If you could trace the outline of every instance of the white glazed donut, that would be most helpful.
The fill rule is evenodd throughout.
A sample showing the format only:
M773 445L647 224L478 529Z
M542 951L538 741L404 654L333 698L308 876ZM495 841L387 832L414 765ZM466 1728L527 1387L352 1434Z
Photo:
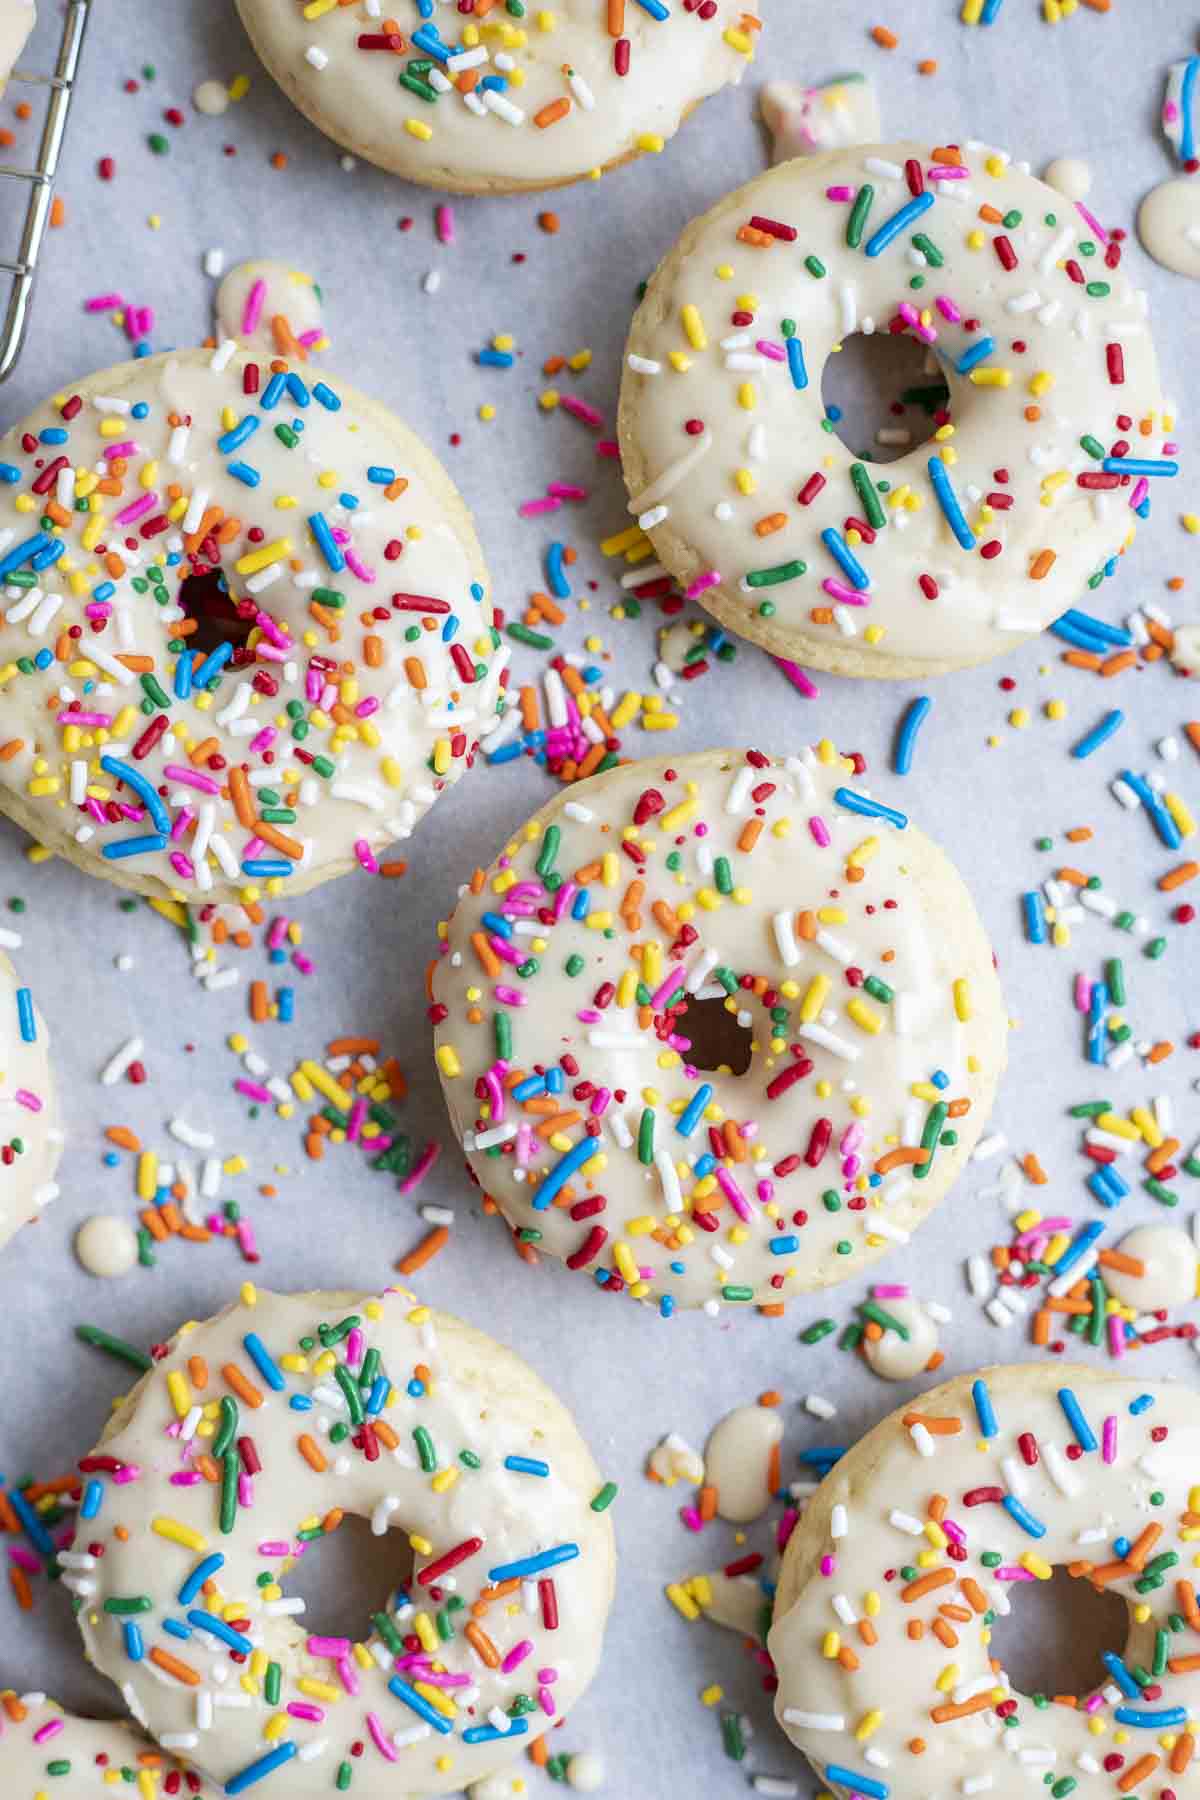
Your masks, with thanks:
M965 1792L1096 1800L1195 1792L1194 1721L1200 1701L1199 1614L1193 1584L1200 1435L1195 1396L1187 1388L1043 1362L959 1377L892 1414L841 1458L810 1501L786 1548L768 1645L779 1677L776 1716L835 1796L858 1793L870 1800L948 1800ZM1060 1568L1128 1601L1131 1631L1123 1656L1096 1651L1094 1681L1085 1695L1026 1696L1014 1690L989 1650L991 1621L1021 1605L1019 1585Z
M755 179L688 226L651 281L630 332L618 415L629 503L666 568L719 620L777 655L846 673L905 678L967 666L1011 648L1070 608L1130 542L1151 476L1174 473L1154 348L1141 296L1089 214L993 152L903 143L794 160ZM821 398L826 360L855 332L905 332L929 346L952 397L933 438L883 467L857 457L834 435Z
M647 151L660 150L695 104L743 75L754 53L760 0L580 0L560 0L550 9L529 0L490 0L481 17L464 21L449 5L429 12L415 0L397 0L372 20L356 7L301 8L292 0L238 0L238 11L260 59L297 107L334 141L386 169L428 186L465 193L536 192L597 174Z
M217 1800L213 1788L189 1780L182 1765L120 1723L79 1717L68 1712L42 1693L0 1693L0 1789L8 1800L48 1800L51 1795L71 1800L114 1800L115 1795L128 1795L130 1800Z
M630 764L572 787L532 819L462 893L432 976L437 1058L452 1120L476 1177L520 1235L611 1289L654 1301L661 1309L753 1301L768 1305L852 1275L910 1233L952 1185L985 1121L1005 1058L1005 1013L986 938L962 879L932 842L855 782L855 763L826 744L787 760L732 749Z
M187 1325L116 1412L98 1450L79 1465L85 1480L70 1585L89 1659L118 1685L134 1717L162 1745L187 1756L228 1794L325 1796L352 1783L359 1800L455 1792L518 1756L572 1706L596 1670L613 1584L612 1485L603 1483L569 1413L526 1364L484 1335L393 1290L378 1298L328 1293L281 1296L243 1288L242 1299L206 1323ZM358 1641L326 1638L285 1590L296 1556L348 1513L406 1534L415 1559L410 1594L382 1594Z
M58 1195L53 1179L63 1145L57 1094L49 1059L49 1032L29 988L23 985L7 954L0 949L0 1129L0 1249L28 1221Z
M338 380L255 358L227 342L218 350L159 354L68 385L0 445L0 808L58 854L145 894L201 901L305 889L361 864L372 871L387 844L405 836L471 761L478 734L492 721L505 652L498 650L481 554L467 510L438 461L392 414Z

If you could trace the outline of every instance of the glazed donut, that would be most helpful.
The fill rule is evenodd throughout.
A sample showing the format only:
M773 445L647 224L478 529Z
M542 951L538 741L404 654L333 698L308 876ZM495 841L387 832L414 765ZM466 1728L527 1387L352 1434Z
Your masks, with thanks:
M8 955L0 949L0 1104L0 1249L28 1221L59 1195L53 1179L61 1154L63 1142L56 1089L50 1066L48 1030L29 988L23 985Z
M1176 473L1144 301L1086 208L1073 205L994 151L902 143L794 160L759 176L689 225L653 278L630 329L619 410L620 444L630 505L664 566L718 619L776 655L844 673L911 678L975 664L1043 629L1104 575L1131 538L1151 480ZM844 448L821 401L825 361L854 333L910 333L931 349L949 394L933 439L881 468Z
M842 1457L811 1499L785 1550L768 1647L778 1675L776 1717L834 1795L861 1794L868 1800L913 1800L962 1794L1120 1796L1194 1791L1194 1719L1200 1699L1199 1613L1193 1589L1196 1476L1200 1446L1195 1397L1188 1389L1043 1362L958 1377L888 1417ZM1027 1696L1015 1691L988 1649L992 1620L1021 1605L1016 1583L1048 1579L1060 1567L1129 1603L1131 1633L1123 1656L1097 1650L1094 1687L1084 1696Z
M760 0L562 0L551 10L512 0L483 21L462 22L449 7L437 11L407 0L364 19L359 8L300 9L292 0L237 0L242 21L260 59L296 106L334 141L385 169L434 188L479 195L539 191L602 173L647 151L660 151L696 103L742 77L754 54Z
M394 416L332 376L314 378L278 361L263 364L226 341L218 350L150 356L70 385L0 443L0 808L60 856L146 894L201 902L304 889L360 865L374 872L379 850L405 836L470 762L478 734L493 721L499 674L507 655L492 628L484 565L468 512L439 463Z
M606 1509L615 1489L602 1481L568 1411L524 1362L482 1334L394 1289L379 1298L329 1293L281 1296L245 1287L240 1300L206 1323L184 1325L154 1368L119 1406L97 1451L86 1459L72 1586L88 1658L120 1687L128 1708L154 1739L191 1759L230 1796L258 1788L302 1800L349 1786L362 1798L454 1792L510 1761L567 1712L595 1673L613 1585L613 1540ZM286 1588L297 1557L348 1514L369 1520L377 1537L399 1529L413 1550L414 1579L364 1622L361 1640L327 1638Z
M216 1800L213 1791L187 1782L180 1764L118 1722L85 1719L67 1712L43 1693L0 1693L0 1790L11 1800L47 1800L51 1794L69 1794L72 1800L110 1800L115 1793L127 1793L131 1800L158 1800L177 1795L192 1800ZM62 1785L69 1775L69 1788Z
M908 1235L950 1188L985 1121L1005 1058L1005 1015L986 937L962 880L933 843L855 782L856 763L826 743L787 760L732 749L626 765L572 787L535 816L461 894L432 977L436 1056L454 1127L478 1180L521 1237L613 1290L674 1307L757 1301L768 1306L851 1275Z

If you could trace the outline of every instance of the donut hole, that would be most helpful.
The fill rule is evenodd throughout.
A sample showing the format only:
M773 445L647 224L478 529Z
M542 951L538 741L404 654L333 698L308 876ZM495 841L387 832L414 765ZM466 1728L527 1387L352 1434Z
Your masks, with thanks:
M883 331L868 335L858 332L845 339L840 350L827 357L822 376L822 401L836 437L859 460L886 464L906 455L931 438L938 427L937 414L949 404L949 392L941 372L928 373L925 347L910 335Z
M178 596L180 606L196 628L187 635L187 647L206 656L224 644L231 644L236 652L244 648L255 625L252 607L243 614L230 594L222 571L218 568L208 568L186 576L180 586Z
M382 1536L374 1536L369 1520L346 1513L337 1529L309 1542L293 1569L281 1581L288 1598L303 1597L307 1610L296 1621L304 1633L361 1640L369 1633L371 1616L383 1610L393 1611L396 1591L409 1588L413 1578L414 1554L404 1529L392 1529Z
M1101 1659L1107 1651L1123 1656L1129 1636L1130 1611L1123 1597L1111 1591L1097 1592L1088 1581L1073 1577L1061 1566L1054 1569L1051 1579L1015 1583L1010 1586L1011 1612L994 1620L989 1651L1006 1673L1014 1690L1029 1696L1088 1695L1110 1677Z
M682 1052L687 1064L702 1072L728 1072L735 1076L747 1074L752 1062L752 1032L750 1026L742 1024L736 1007L732 1011L722 991L719 995L689 997L686 1011L676 1015L676 1028L680 1036L689 1041L689 1048Z

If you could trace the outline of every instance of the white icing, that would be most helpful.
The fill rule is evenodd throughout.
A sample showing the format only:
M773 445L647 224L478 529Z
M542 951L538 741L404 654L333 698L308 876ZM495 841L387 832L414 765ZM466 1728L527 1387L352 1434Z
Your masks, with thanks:
M908 1332L907 1338L887 1327L879 1338L868 1335L863 1339L863 1353L873 1371L889 1381L905 1381L914 1378L925 1370L938 1345L937 1323L919 1302L905 1298L889 1299L880 1302L884 1311Z
M745 1524L762 1517L775 1494L770 1478L772 1455L782 1439L783 1425L779 1408L752 1404L736 1408L719 1421L710 1435L705 1454L705 1484L715 1489L718 1516L732 1523Z
M1200 177L1191 175L1171 179L1154 188L1141 203L1137 219L1138 235L1147 253L1172 272L1200 280Z
M878 95L868 78L855 73L815 88L782 79L765 84L760 97L761 113L772 138L772 164L852 145L879 142L882 128Z
M1094 175L1090 165L1081 158L1065 156L1053 160L1044 170L1042 178L1046 184L1072 202L1078 202L1086 199L1093 185Z
M1198 1250L1186 1231L1174 1225L1146 1225L1135 1228L1119 1241L1117 1249L1120 1254L1143 1264L1143 1273L1139 1275L1116 1267L1105 1266L1102 1271L1106 1287L1116 1299L1142 1313L1186 1305L1197 1297Z
M173 1773L177 1781L188 1760L162 1755L126 1724L77 1717L40 1693L19 1695L10 1691L0 1694L0 1779L5 1795L17 1800L47 1794L64 1785L62 1775L47 1775L47 1764L61 1761L70 1764L70 1800L110 1800L113 1793L125 1793L140 1800L142 1791L162 1794L161 1780ZM138 1771L143 1758L154 1772L127 1785L120 1770ZM176 1792L186 1796L190 1789L181 1784ZM145 1791L144 1780L152 1780L156 1786ZM202 1792L195 1800L206 1800Z
M93 1215L84 1221L77 1231L74 1244L75 1253L80 1263L90 1274L110 1278L128 1273L138 1263L138 1237L127 1219L110 1215Z
M265 259L238 264L223 278L215 300L219 339L236 339L244 348L271 355L294 355L298 343L302 360L329 347L323 326L321 293L313 278L277 260Z

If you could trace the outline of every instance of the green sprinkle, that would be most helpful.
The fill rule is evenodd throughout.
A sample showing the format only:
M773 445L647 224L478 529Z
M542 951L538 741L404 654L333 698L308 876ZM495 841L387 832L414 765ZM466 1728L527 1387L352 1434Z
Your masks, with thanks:
M1167 939L1161 936L1153 939L1145 945L1145 954L1148 959L1157 960L1165 953L1167 946Z
M848 247L855 249L860 248L867 219L872 207L875 191L871 184L865 182L859 190L854 202L847 225L846 240Z
M153 1599L147 1595L126 1596L111 1596L103 1601L103 1611L108 1614L120 1617L131 1616L145 1613L153 1609Z
M744 1302L751 1301L755 1295L752 1287L736 1285L725 1285L721 1290L723 1299L732 1302Z
M1146 1191L1163 1205L1174 1208L1179 1202L1179 1195L1152 1177L1146 1179L1143 1184Z
M800 1341L807 1345L815 1344L836 1330L836 1322L832 1319L827 1318L817 1321L800 1334Z
M550 824L546 829L541 849L535 866L538 874L543 880L552 872L559 848L561 836L560 828Z
M1113 1110L1113 1103L1109 1100L1103 1099L1079 1104L1068 1109L1069 1116L1075 1118L1096 1118L1102 1114Z
M1105 970L1106 982L1112 1002L1118 1006L1125 1006L1127 997L1123 964L1119 958L1111 958L1106 961Z
M884 1004L890 1003L894 997L894 990L875 975L868 975L864 981L863 985L866 992Z
M219 1528L222 1534L229 1535L235 1531L238 1508L238 1483L240 1467L240 1460L236 1450L228 1450L222 1459L222 1475L219 1508Z
M930 266L937 268L944 266L945 258L941 251L925 233L914 234L912 242L914 246L926 259Z
M553 647L554 641L549 635L536 632L518 621L506 623L505 628L508 635L515 640L532 648L546 650Z
M220 1422L211 1446L211 1453L215 1460L221 1460L234 1443L239 1421L239 1409L236 1401L230 1396L223 1396L220 1402L219 1412Z
M747 587L754 588L772 586L799 578L807 572L807 564L798 558L787 562L759 570L751 571L745 576Z
M606 1511L618 1494L618 1485L611 1481L606 1481L590 1502L590 1509L597 1513Z
M334 1375L346 1401L351 1422L355 1427L363 1423L364 1413L361 1395L358 1386L350 1372L343 1363L335 1366Z
M1094 436L1085 435L1079 440L1082 448L1096 460L1103 460L1107 454L1105 448Z
M434 1472L437 1467L437 1454L428 1430L423 1426L417 1426L412 1433L417 1450L421 1469L425 1472Z
M280 1697L282 1681L282 1672L281 1665L275 1661L271 1661L268 1665L264 1680L264 1696L269 1706L277 1705Z
M874 529L882 529L886 524L886 516L868 472L864 464L858 462L851 465L850 474L853 485L866 513L868 522Z
M746 1743L741 1718L736 1713L724 1713L721 1718L721 1729L723 1745L727 1757L740 1763L746 1755Z
M935 1154L949 1109L947 1103L939 1101L931 1106L921 1138L921 1147L930 1153L926 1160L913 1166L913 1176L917 1179L925 1179L932 1168Z
M732 894L734 887L729 862L727 857L722 856L715 859L714 866L714 875L718 891L724 895Z
M155 155L166 155L169 149L169 142L166 136L160 133L153 133L148 136L147 142L149 148Z
M565 972L569 977L574 977L580 974L586 966L584 958L577 953L573 953L567 959L564 965Z
M649 1166L654 1160L655 1113L651 1108L644 1108L639 1122L637 1151L639 1162Z
M103 1350L145 1373L154 1367L151 1357L125 1341L109 1334L97 1327L84 1324L76 1327L75 1335L81 1341L95 1348Z
M823 279L827 273L826 265L815 255L806 256L804 265L808 272L816 279Z

